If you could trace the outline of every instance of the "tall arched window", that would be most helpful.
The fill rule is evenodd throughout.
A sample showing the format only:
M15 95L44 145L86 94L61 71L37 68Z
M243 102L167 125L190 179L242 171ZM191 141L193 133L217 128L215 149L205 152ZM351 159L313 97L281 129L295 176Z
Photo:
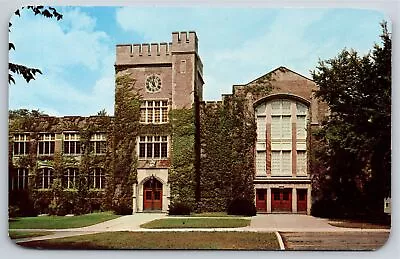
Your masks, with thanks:
M272 176L292 176L293 174L302 175L307 175L307 157L306 153L307 125L308 107L302 103L293 99L289 99L280 98L259 103L255 108L255 113L257 129L256 158L256 176L265 176L268 170Z

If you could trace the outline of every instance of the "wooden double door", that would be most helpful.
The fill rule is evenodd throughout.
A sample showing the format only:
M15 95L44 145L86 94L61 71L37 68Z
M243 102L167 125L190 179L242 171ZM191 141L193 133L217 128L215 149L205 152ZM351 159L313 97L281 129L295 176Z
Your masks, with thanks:
M162 209L162 183L156 179L155 178L151 178L146 182L144 183L143 190L143 210L148 211L156 210L157 211L161 211Z
M271 211L274 212L292 212L292 189L290 188L274 188L272 189L271 190Z

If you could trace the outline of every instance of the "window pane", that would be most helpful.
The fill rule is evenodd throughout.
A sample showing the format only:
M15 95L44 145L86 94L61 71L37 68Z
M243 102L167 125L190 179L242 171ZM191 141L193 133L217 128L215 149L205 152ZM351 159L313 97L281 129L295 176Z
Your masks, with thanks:
M141 158L145 158L145 145L147 144L141 143L139 145L139 157Z
M259 150L256 154L256 169L257 175L262 175L266 174L266 152L259 152Z
M160 158L160 145L162 144L158 143L154 143L154 158Z
M147 158L152 158L153 156L153 152L152 148L153 150L153 145L152 143L148 143L147 146Z
M160 191L155 191L154 194L154 200L160 200L161 199L161 195Z
M160 119L161 119L160 116L160 109L156 109L155 112L155 116L154 114L155 118L154 122L156 123L160 123L161 122Z
M162 122L167 122L168 120L168 109L166 108L162 108Z
M283 116L282 119L282 138L287 139L291 139L292 136L291 131L292 133L290 122L290 116Z
M147 121L148 123L152 123L153 121L153 109L151 108L152 109L147 109Z
M146 122L146 109L142 108L143 109L140 109L141 114L140 118L140 122Z
M289 175L291 175L291 152L289 151L282 151L282 174Z
M279 116L272 116L271 131L271 138L274 139L280 139L281 137L281 117Z
M257 119L257 140L265 140L266 138L266 117L262 116L258 116Z
M271 164L272 168L271 173L272 175L276 174L280 174L281 166L280 152L278 151L272 151L272 162Z
M167 156L167 143L161 143L161 156L162 158L166 158Z
M303 139L306 138L306 116L300 115L298 115L297 118L296 130L297 132L297 138Z

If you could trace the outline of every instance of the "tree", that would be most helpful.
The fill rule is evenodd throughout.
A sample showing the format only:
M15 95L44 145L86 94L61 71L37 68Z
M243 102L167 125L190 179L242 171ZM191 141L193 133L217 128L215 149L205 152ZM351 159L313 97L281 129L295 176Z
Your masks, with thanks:
M24 79L28 82L33 79L34 80L37 73L42 74L41 70L34 68L30 68L20 64L16 64L9 62L9 76L8 78L9 84L14 83L15 85L14 74L22 75ZM55 18L58 20L62 19L63 15L59 13L56 9L52 7L36 6L27 6L20 9L25 9L32 11L35 15L39 15L43 16L47 18ZM15 50L15 45L11 42L9 42L9 52L11 49ZM20 16L20 11L18 8L15 12L15 15ZM12 25L9 21L9 32Z
M101 110L97 112L97 116L107 116L108 115L106 110L104 109Z
M382 25L381 45L376 44L371 52L361 57L355 50L343 50L337 57L324 61L320 61L316 69L312 73L313 79L319 87L315 95L329 105L330 114L327 120L315 135L319 144L312 154L318 164L323 166L313 167L318 186L317 197L335 202L338 210L343 214L353 214L378 215L383 212L383 200L390 195L391 145L391 38L387 28L387 24L385 21Z

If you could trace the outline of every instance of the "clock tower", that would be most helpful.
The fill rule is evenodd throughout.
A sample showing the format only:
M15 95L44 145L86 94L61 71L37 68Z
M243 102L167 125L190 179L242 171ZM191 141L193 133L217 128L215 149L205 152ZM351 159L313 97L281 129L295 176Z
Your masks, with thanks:
M116 61L115 65L116 77L123 75L129 75L134 83L133 90L142 97L140 125L144 125L143 129L161 127L169 123L169 112L174 109L188 109L194 107L196 123L198 123L199 102L202 101L203 83L203 77L202 73L203 67L201 60L198 54L198 39L195 32L172 32L172 42L131 44L116 45ZM137 182L133 187L134 191L133 198L133 212L139 212L152 210L166 212L168 209L170 194L168 178L168 170L170 166L170 159L171 137L167 134L148 132L142 130L136 141L136 152L138 156ZM115 105L118 105L117 99Z

